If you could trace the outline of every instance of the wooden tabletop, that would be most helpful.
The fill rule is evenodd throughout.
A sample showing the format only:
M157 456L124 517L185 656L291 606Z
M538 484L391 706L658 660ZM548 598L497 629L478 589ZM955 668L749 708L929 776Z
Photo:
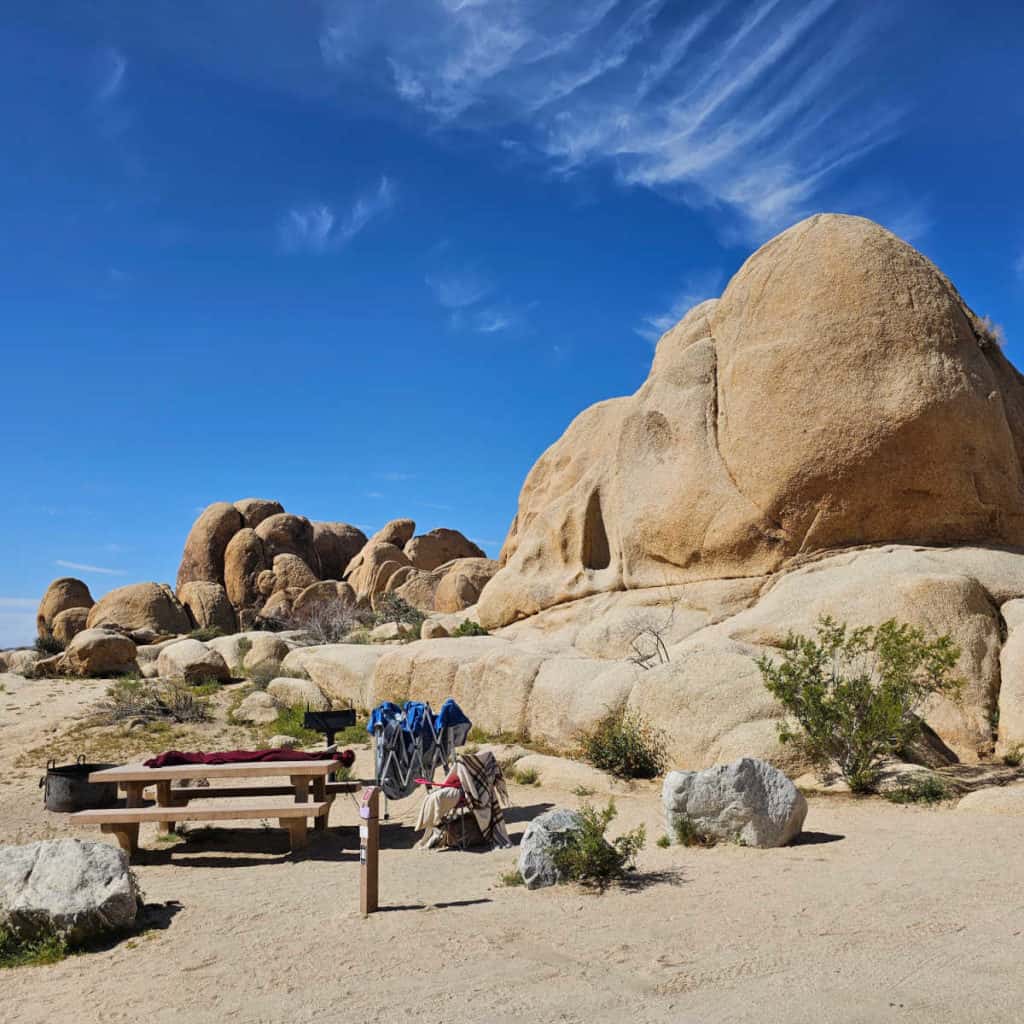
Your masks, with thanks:
M129 764L90 773L89 782L151 782L197 778L207 778L211 779L280 776L323 776L343 766L339 761L326 759L311 761L282 761L250 762L215 765L198 764L180 765L157 768L149 768L141 764Z

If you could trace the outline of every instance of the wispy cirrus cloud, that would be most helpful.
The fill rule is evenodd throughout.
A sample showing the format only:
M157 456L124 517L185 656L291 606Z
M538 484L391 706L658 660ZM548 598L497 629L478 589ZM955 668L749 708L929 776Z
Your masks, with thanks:
M282 247L291 252L303 251L319 253L343 247L365 228L372 220L381 216L393 207L396 199L396 190L391 178L382 175L376 187L356 197L347 210L340 211L333 205L322 203L294 207L287 212L277 226Z
M57 559L54 564L59 567L84 572L115 576L122 576L127 575L127 571L66 560Z
M120 51L112 47L108 47L99 52L97 63L98 69L96 86L94 96L97 103L104 104L111 102L121 93L124 84L127 67L127 59Z
M654 189L695 205L729 209L755 234L778 227L809 208L843 168L895 135L905 112L869 93L874 76L862 70L883 15L881 5L842 5L836 0L723 0L707 5L675 5L666 0L644 0L631 4L609 0L584 5L550 4L540 0L384 0L373 5L328 4L320 40L322 54L331 67L354 73L376 65L398 98L444 126L499 132L502 146L540 156L557 173L568 176L596 166L607 167L621 184Z
M519 320L519 315L506 304L493 298L494 288L488 278L475 268L443 265L439 269L427 274L425 280L438 304L449 313L449 321L453 327L483 334L496 334L515 326ZM441 247L440 253L445 254L447 247Z

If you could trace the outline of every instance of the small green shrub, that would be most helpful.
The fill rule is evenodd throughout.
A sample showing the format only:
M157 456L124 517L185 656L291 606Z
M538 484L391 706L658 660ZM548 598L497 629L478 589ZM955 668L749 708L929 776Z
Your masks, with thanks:
M654 778L663 772L667 765L667 748L664 734L655 728L637 711L628 709L624 705L610 709L591 732L580 734L579 741L583 757L596 767L624 779L645 779Z
M667 848L671 846L671 842L668 836L663 834L656 841L656 845L660 848Z
M375 609L375 624L396 623L405 628L405 632L412 634L415 638L419 637L422 625L426 618L426 614L414 607L392 591L381 596L377 601Z
M191 690L194 696L201 697L208 697L220 691L222 683L219 680L210 678L202 680L197 683L191 684Z
M44 656L51 656L62 653L64 649L63 645L51 634L48 631L46 634L37 638L34 643L35 650L40 654Z
M466 619L456 627L451 634L452 637L486 636L490 635L488 631L478 623L468 619Z
M512 869L499 875L499 883L506 887L514 887L523 886L525 882L521 874L517 868Z
M226 635L220 627L215 626L199 627L189 633L189 637L204 642L206 642Z
M588 797L594 795L595 790L591 788L579 785L572 790L572 793L578 797Z
M882 795L892 803L901 804L935 804L950 799L950 791L942 779L932 774L922 774L902 782L892 789L885 791Z
M586 803L578 811L581 821L580 828L569 832L566 841L552 851L553 863L563 881L575 881L604 890L613 882L622 879L635 865L635 857L643 847L646 839L646 832L642 825L610 842L605 839L605 830L618 813L613 800L604 809L599 810Z
M780 724L780 740L796 744L821 769L834 761L853 792L873 791L884 759L920 736L921 722L917 714L926 700L936 693L956 698L963 682L951 674L961 653L948 635L929 640L921 629L889 620L876 627L849 628L826 617L819 622L815 639L791 633L782 646L782 659L777 665L768 655L756 660L765 686L795 721Z
M673 822L673 831L678 844L687 847L701 846L708 847L714 846L717 841L716 837L700 831L692 819L685 815L675 815Z
M29 940L22 939L9 929L0 927L0 969L32 965L41 965L55 963L65 958L69 951L67 940L56 932Z
M1009 767L1020 767L1024 762L1024 743L1018 743L1004 753L1002 760L1005 765Z
M152 727L159 725L167 726L169 722L185 723L208 721L210 716L207 700L196 694L196 688L177 680L165 682L125 676L110 686L104 699L97 706L93 721L96 725L109 725L125 721L140 720Z
M244 677L245 673L245 669L244 664L246 656L251 652L253 645L251 640L244 636L239 639L237 644L238 660L235 670L235 675L239 677Z
M522 785L537 786L540 784L540 777L538 771L532 768L516 769L513 767L510 772L512 780Z

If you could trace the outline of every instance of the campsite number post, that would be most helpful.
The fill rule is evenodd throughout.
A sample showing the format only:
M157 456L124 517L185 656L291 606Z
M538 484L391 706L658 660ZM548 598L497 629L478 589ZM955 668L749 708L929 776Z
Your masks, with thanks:
M364 789L361 794L359 806L360 822L359 826L360 844L360 909L363 917L378 910L379 809L379 788L370 786Z

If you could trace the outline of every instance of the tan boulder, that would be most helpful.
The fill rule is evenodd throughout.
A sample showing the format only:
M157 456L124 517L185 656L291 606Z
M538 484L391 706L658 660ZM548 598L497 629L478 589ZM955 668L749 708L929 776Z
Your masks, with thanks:
M64 577L53 580L49 585L41 600L37 613L37 629L40 639L52 634L53 621L60 612L73 608L91 608L94 602L87 586L83 581L75 578Z
M369 710L377 703L374 678L376 665L390 648L379 645L359 644L332 644L293 649L282 662L282 669L289 672L302 671L326 694L339 705Z
M344 608L354 607L356 603L356 595L349 583L332 580L325 580L311 584L302 591L294 601L293 613L300 618L311 613L314 609L335 607Z
M434 611L436 591L443 577L443 572L436 570L432 571L418 570L411 567L403 567L392 574L386 587L411 606L427 613Z
M404 546L404 552L415 568L430 571L456 559L471 558L486 559L486 553L457 530L438 528L424 534L412 537Z
M257 690L244 698L234 712L233 717L238 721L256 724L269 724L275 722L279 714L279 710L272 697L266 692Z
M274 590L295 590L302 591L318 582L317 577L306 563L295 554L286 554L275 555L273 562L273 572L275 579Z
M342 522L334 522L314 521L313 526L313 542L320 564L320 574L323 579L341 579L351 561L367 543L366 535L356 527Z
M290 677L280 677L271 681L267 686L266 691L279 706L307 708L311 710L325 710L330 708L331 704L316 683L310 680Z
M234 506L242 516L245 528L253 529L270 516L284 513L284 507L278 502L266 499L252 498L246 498L235 502Z
M991 787L979 789L964 796L957 803L956 810L987 814L994 814L1019 816L1024 815L1024 783L1018 783L1001 787Z
M1019 377L944 276L926 258L875 223L851 216L817 215L786 231L750 256L719 298L699 305L660 340L649 377L633 396L601 403L583 412L531 470L520 494L518 511L502 551L503 567L480 597L480 620L490 629L587 594L774 572L795 556L838 547L896 541L1024 546L1021 455L1024 450L1024 392Z
M437 586L434 596L434 609L440 612L456 612L477 604L485 587L498 571L500 567L498 562L487 558L460 558L442 567L443 575Z
M402 567L411 566L402 550L394 545L383 541L375 541L371 540L351 562L347 571L346 580L353 589L360 603L369 602L377 595L384 593L391 576Z
M31 648L25 648L0 652L0 668L6 672L28 678L36 674L38 667L45 661L55 660L59 663L61 655L57 655L52 659L44 659L39 652ZM44 672L40 674L50 674Z
M457 665L451 693L477 727L491 734L525 736L527 732L531 691L545 655L535 650L507 643L497 646L492 644L478 645L478 638L451 639L448 643L471 644L467 651L467 657Z
M193 581L182 585L178 595L184 608L197 628L216 628L227 634L234 633L237 628L236 615L225 589L222 585L205 581Z
M256 528L256 532L263 542L267 555L268 562L272 564L277 555L286 554L298 556L311 570L315 578L319 578L320 567L314 544L314 535L312 523L305 517L284 513L279 513L262 520Z
M297 589L285 590L281 589L274 592L267 600L259 611L259 618L271 622L276 622L282 624L289 624L292 618L294 601L302 591Z
M218 651L195 639L186 638L164 646L157 657L158 674L163 677L184 679L187 683L194 684L212 680L227 681L231 679L231 673L225 660Z
M445 626L439 620L426 618L421 626L420 639L434 639L445 638L450 635Z
M1001 756L1019 748L1024 749L1024 599L1015 599L1002 605L1000 610L1007 629L1007 636L1000 653L1000 685L998 707L998 741L996 753Z
M261 603L261 593L258 587L258 580L267 567L267 557L263 542L253 529L243 528L233 536L227 546L224 557L224 585L229 600L236 609L251 608Z
M190 618L168 585L151 582L145 582L120 587L103 596L90 610L87 625L89 629L101 626L118 626L126 630L151 630L158 635L171 635L188 633L192 628Z
M100 676L130 672L136 670L136 646L132 640L122 634L98 628L88 628L76 634L60 659L60 670L63 674L83 676Z
M207 642L206 646L220 654L235 674L245 676L271 671L275 672L291 650L284 634L255 631L251 631L224 637L219 637Z
M269 597L277 588L277 580L276 576L272 570L264 570L258 574L256 581L256 588L258 593L263 597Z
M384 543L393 545L401 549L413 536L415 529L415 523L413 519L401 518L390 521L368 539L368 544Z
M74 607L65 609L54 616L50 628L50 632L53 637L62 647L66 648L74 636L86 628L90 608L84 607Z
M176 590L179 595L184 584L195 581L204 581L224 584L225 551L232 538L244 525L242 514L231 504L226 502L217 502L207 507L195 521L187 537L177 575Z

